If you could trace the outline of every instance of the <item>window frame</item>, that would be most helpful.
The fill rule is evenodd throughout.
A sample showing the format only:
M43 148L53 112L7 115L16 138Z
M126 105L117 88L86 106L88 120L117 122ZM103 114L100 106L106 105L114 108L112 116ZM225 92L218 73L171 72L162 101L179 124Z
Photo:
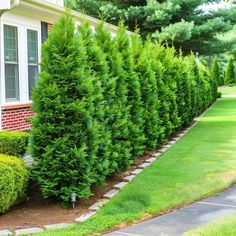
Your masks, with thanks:
M30 66L33 66L37 68L37 76L38 76L40 71L39 62L39 55L40 49L39 51L40 37L40 32L38 30L30 28L27 27L26 31L27 45L27 78L28 94L28 100L31 101L32 99L32 95L30 85L29 70ZM37 42L37 46L36 59L37 57L36 63L30 63L29 60L29 49L28 42L29 38L28 37L28 32L31 31L36 33ZM35 88L37 85L37 79L35 82Z
M0 19L0 52L1 50L0 59L0 100L1 106L5 107L26 104L32 104L32 100L29 99L28 78L28 69L27 46L27 29L37 31L38 35L38 71L40 74L41 68L40 64L41 62L41 48L42 44L41 37L41 23L40 19L34 19L31 21L33 15L26 13L24 17L19 17L15 15L12 18L9 14L3 15ZM6 100L5 81L5 77L4 54L4 33L3 26L6 25L17 27L18 31L18 60L19 82L19 100Z
M6 102L12 102L20 101L20 74L19 69L20 65L19 60L19 29L16 25L4 23L2 24L3 40L3 62L4 72L3 76L4 80L4 97ZM6 61L5 56L5 27L10 27L15 28L16 32L16 61ZM15 98L7 98L6 81L6 65L15 65L16 72L15 85Z

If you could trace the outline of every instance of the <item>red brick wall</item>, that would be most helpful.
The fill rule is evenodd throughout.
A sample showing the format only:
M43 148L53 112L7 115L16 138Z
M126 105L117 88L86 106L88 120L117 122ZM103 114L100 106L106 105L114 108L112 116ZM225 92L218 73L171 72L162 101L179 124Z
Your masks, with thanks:
M33 105L24 106L20 105L21 106L10 106L2 107L2 130L15 131L22 131L29 130L31 127L31 123L28 121L27 120L28 118L33 116L34 114L35 113L31 110L31 106Z

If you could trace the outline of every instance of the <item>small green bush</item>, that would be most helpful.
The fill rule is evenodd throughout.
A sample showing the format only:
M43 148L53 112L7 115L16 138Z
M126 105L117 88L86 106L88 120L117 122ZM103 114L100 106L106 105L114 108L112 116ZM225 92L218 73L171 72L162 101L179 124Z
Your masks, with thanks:
M15 156L20 157L24 155L26 151L28 143L29 138L29 134L25 132L20 132L6 131L2 131L4 132L0 132L0 153Z
M221 92L217 92L217 98L221 98L222 97L222 93Z
M28 181L28 172L24 165L23 161L17 157L0 154L0 213L4 213L7 210L15 203L17 199L21 199L25 197L25 193Z

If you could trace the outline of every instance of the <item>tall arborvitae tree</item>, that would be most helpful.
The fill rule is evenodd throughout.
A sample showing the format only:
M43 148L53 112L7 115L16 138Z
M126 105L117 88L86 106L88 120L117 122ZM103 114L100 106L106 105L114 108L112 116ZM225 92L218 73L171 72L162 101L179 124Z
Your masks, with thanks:
M217 85L219 86L223 85L222 76L221 78L220 68L217 57L215 57L212 64L211 68L211 72L213 80L216 81Z
M195 58L196 57L192 54L189 58L189 71L192 82L192 86L194 86L194 89L192 89L192 99L195 100L193 103L195 106L193 110L192 108L192 116L193 118L199 115L203 109L203 101L202 97L203 95L201 90L201 86L203 86L203 82L201 80L199 72L199 66L198 68L199 62L199 60Z
M211 75L209 68L208 68L201 63L200 62L198 66L199 68L199 74L201 82L202 82L201 87L200 86L202 96L201 96L203 104L203 106L201 112L202 112L209 107L209 105L213 103L217 98L217 85L216 81L214 81Z
M138 35L135 35L132 40L133 53L135 60L135 70L138 74L140 78L142 99L144 106L144 132L146 140L145 143L148 150L154 149L157 145L160 138L162 134L162 129L160 128L161 124L158 111L159 111L159 103L157 89L157 85L154 71L152 69L151 61L148 54L147 50L148 46L148 42L144 47Z
M222 83L220 81L221 77L220 75L219 66L217 60L217 58L215 58L213 62L213 64L211 70L204 68L203 72L204 71L205 73L203 74L205 77L206 80L208 78L210 82L211 88L210 87L211 91L212 103L217 99L217 94L218 84Z
M94 88L93 92L94 100L94 110L93 117L96 121L98 126L99 132L96 133L100 135L95 140L99 140L98 149L96 150L91 150L93 153L93 157L95 165L92 167L94 168L93 172L97 174L97 183L103 183L107 175L113 172L109 167L109 158L111 154L112 150L110 149L111 139L111 132L107 126L109 118L109 109L106 98L109 68L104 55L101 49L94 40L92 29L90 24L86 21L82 19L82 23L78 27L78 33L77 37L82 41L85 47L86 57L87 64L85 69L89 72L92 77L94 78L92 82ZM90 97L92 94L86 94ZM89 141L93 142L93 139Z
M173 60L175 56L174 54L174 50L171 48L166 49L162 46L157 43L156 43L151 51L153 60L156 60L162 63L162 79L164 83L165 86L160 95L159 94L160 99L165 99L164 103L167 109L166 111L168 114L168 119L166 119L165 124L165 129L166 127L165 133L167 138L169 137L172 132L178 128L180 123L180 119L178 116L178 109L176 101L176 94L177 86L176 82L174 78L176 77L174 68L172 68L174 65L172 61Z
M168 136L169 136L172 125L170 119L170 106L169 102L167 98L168 96L167 92L167 87L163 79L163 74L165 69L160 61L156 59L156 53L158 49L158 46L153 44L149 44L149 47L147 53L150 56L151 64L152 69L155 74L156 83L157 87L157 94L159 102L158 109L159 120L160 124L160 128L159 143L162 144L166 142Z
M131 164L132 160L131 152L130 133L130 108L128 105L128 92L125 69L121 54L118 50L118 42L116 39L112 39L110 32L106 29L102 23L96 27L95 38L97 42L101 47L106 57L107 63L108 61L110 71L109 75L112 85L115 80L116 85L114 89L115 93L111 97L107 97L109 104L112 108L110 115L109 127L111 131L112 145L112 153L110 158L111 162L110 161L111 168L116 171L125 170Z
M181 121L180 126L181 128L187 126L191 121L191 112L190 112L192 107L191 100L191 92L190 83L189 79L185 62L181 52L178 58L177 57L173 60L176 70L176 74L175 78L177 85L176 98L176 102L178 105L178 114L181 119L179 120Z
M225 78L225 84L228 85L234 85L236 82L235 69L234 65L234 61L232 57L231 57L228 62L227 67L226 65Z
M128 105L130 108L131 121L130 130L130 139L132 146L132 152L133 156L139 156L143 154L145 150L145 146L144 142L145 140L145 136L143 132L144 127L143 116L144 113L143 102L141 99L141 87L138 74L135 70L135 63L134 54L133 54L129 36L128 36L125 28L123 22L119 22L119 28L117 34L116 40L119 52L121 53L124 66L125 76L128 89Z
M72 193L76 193L80 199L90 196L90 187L92 183L96 182L96 173L93 173L92 166L94 166L94 154L92 150L98 150L98 146L99 142L97 132L99 130L97 124L94 120L92 115L94 112L93 79L86 70L87 65L85 48L82 42L76 39L75 33L74 23L68 11L53 27L46 42L43 46L41 70L38 87L33 93L34 109L37 115L34 118L31 139L32 154L35 158L34 166L32 171L32 175L36 181L40 184L44 197L54 197L61 200L65 206L70 202Z

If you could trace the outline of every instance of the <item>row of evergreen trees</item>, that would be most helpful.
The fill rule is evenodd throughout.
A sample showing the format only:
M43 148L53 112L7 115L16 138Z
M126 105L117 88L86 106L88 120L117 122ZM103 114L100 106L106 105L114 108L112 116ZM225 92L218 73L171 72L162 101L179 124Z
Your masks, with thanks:
M226 85L229 86L235 86L236 84L236 73L235 69L234 60L232 57L230 57L223 71L223 73L221 73L221 69L218 62L217 57L215 57L212 63L211 72L212 72L212 76L217 83L218 86Z
M71 15L67 12L53 27L46 42L43 47L41 71L38 86L33 95L34 110L37 114L33 120L33 126L31 138L32 153L35 158L35 164L32 172L35 179L41 185L43 196L57 198L65 205L69 203L71 193L76 193L79 199L86 198L91 195L91 185L96 184L102 184L108 176L113 173L126 170L133 162L135 157L142 155L147 150L153 150L159 145L164 143L175 132L190 124L193 118L201 113L216 100L217 92L217 84L211 75L210 71L195 59L193 55L186 57L176 53L175 48L166 48L149 40L143 42L138 33L129 36L124 25L120 22L117 34L114 38L102 23L96 26L94 33L89 24L85 22L75 28Z

